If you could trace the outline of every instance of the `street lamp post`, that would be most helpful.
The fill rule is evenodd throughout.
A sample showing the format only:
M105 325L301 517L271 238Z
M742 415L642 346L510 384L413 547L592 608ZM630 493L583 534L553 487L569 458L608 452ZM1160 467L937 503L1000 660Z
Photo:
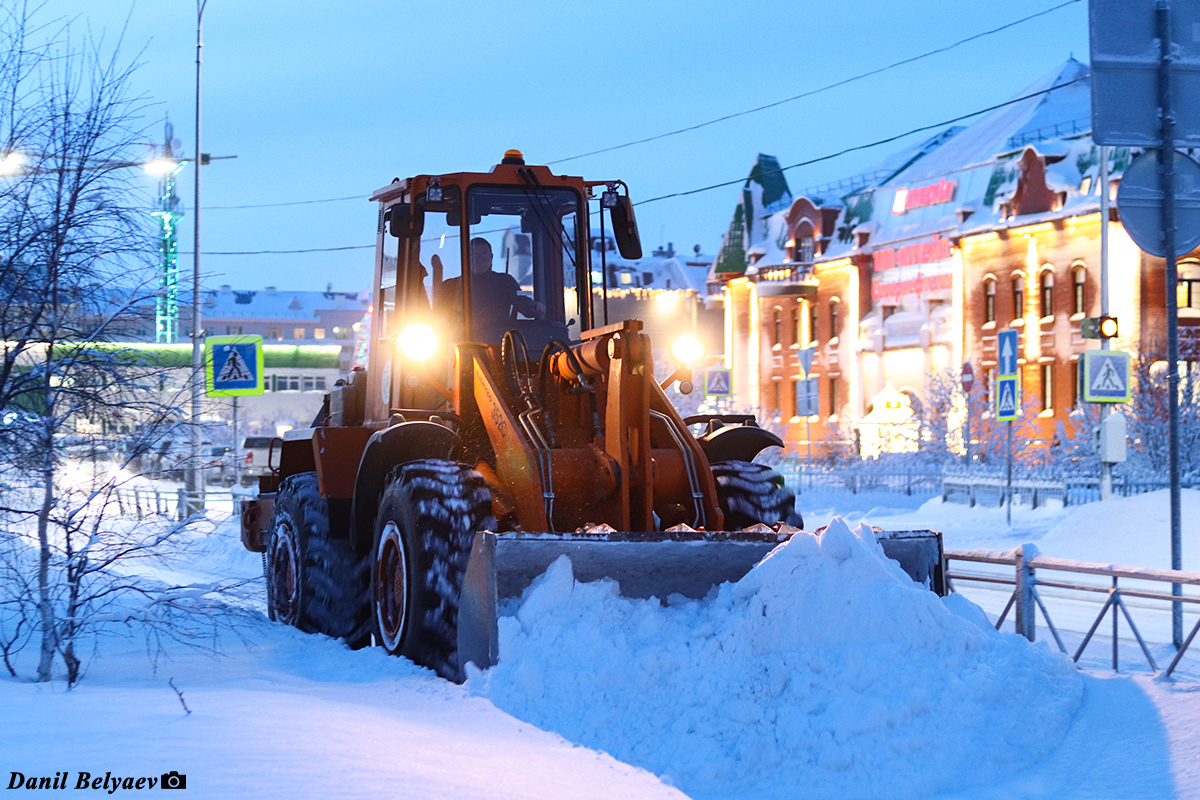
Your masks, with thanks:
M207 0L197 0L196 51L195 132L195 146L196 168L194 180L193 223L194 232L193 259L192 326L192 403L191 457L186 481L189 503L188 513L196 513L204 509L203 482L200 478L199 466L201 446L201 431L200 426L203 383L203 333L201 317L201 167L204 162L201 144L201 80L202 54L202 22Z

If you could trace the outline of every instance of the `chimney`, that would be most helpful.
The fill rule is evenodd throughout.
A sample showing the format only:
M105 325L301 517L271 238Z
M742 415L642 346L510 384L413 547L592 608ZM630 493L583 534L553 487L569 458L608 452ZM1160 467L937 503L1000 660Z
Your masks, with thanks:
M269 296L274 296L276 293L276 286L266 286L265 289L265 294Z

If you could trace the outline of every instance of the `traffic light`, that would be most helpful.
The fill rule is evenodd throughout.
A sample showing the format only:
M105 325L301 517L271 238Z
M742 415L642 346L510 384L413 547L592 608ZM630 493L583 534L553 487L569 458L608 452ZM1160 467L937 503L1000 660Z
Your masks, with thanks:
M1081 321L1081 336L1086 339L1108 339L1117 337L1119 332L1118 319L1112 316L1102 316L1091 318L1086 318Z

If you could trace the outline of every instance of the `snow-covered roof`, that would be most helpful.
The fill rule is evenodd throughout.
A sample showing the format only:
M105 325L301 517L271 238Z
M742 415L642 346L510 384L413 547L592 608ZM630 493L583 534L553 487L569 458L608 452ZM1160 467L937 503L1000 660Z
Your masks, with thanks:
M223 285L220 289L204 291L203 315L210 318L230 319L317 320L326 312L350 312L365 313L370 303L370 292L300 291L280 290L274 287L257 290L242 290Z
M938 236L955 236L1005 225L1020 174L1020 159L1030 147L1045 165L1046 187L1060 196L1063 204L1053 212L1021 215L1020 224L1039 221L1040 217L1088 213L1098 207L1098 150L1090 138L1089 67L1071 58L1014 96L1012 102L985 114L969 125L953 127L886 157L873 167L844 180L806 189L798 194L822 209L839 209L833 237L817 260L828 261L857 253L856 234L866 234L866 247L873 251ZM741 248L748 260L768 267L786 263L786 209L781 209L765 221L747 219L740 229L748 233ZM1129 148L1112 148L1111 176L1118 178L1130 161ZM737 215L725 242L728 246L737 223Z

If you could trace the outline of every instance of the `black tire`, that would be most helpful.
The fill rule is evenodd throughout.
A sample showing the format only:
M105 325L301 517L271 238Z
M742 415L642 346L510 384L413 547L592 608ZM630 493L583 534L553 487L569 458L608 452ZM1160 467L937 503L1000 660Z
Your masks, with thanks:
M453 462L433 459L416 461L401 466L392 471L380 499L375 525L371 577L373 609L372 617L376 639L390 654L402 655L452 681L463 680L457 649L457 631L459 600L475 532L495 528L490 493L482 477L472 468Z
M725 461L712 464L712 472L717 485L718 500L725 517L726 530L739 530L759 523L774 527L779 521L798 528L803 528L803 517L795 508L795 496L786 486L783 477L768 466L752 462L736 461Z
M343 640L352 647L364 647L370 641L369 568L367 557L355 555L349 539L330 538L327 504L319 492L316 473L309 472L290 476L282 482L276 495L266 566L269 618L311 633L321 633Z

